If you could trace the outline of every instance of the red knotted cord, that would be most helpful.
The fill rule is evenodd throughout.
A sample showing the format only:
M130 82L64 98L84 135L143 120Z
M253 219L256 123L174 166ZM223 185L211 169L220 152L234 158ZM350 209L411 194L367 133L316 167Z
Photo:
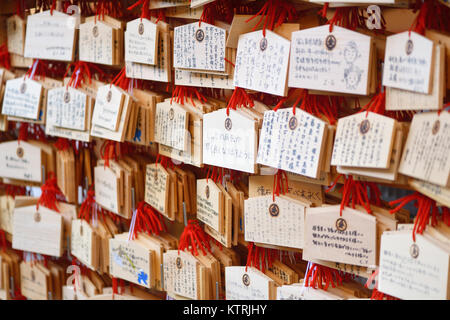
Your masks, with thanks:
M193 106L196 106L193 99L196 98L202 102L202 103L206 103L207 101L206 97L203 96L195 87L183 86L175 86L175 88L173 91L172 96L170 101L171 105L173 100L177 103L184 105L184 101L188 99L189 98L190 99Z
M10 196L14 199L17 195L21 196L26 195L26 187L6 184L5 187L5 191L6 195Z
M317 117L325 116L328 120L330 124L335 124L337 120L338 115L338 111L341 107L344 101L344 97L333 96L317 95L309 94L308 90L302 89L291 88L288 92L288 96L280 100L273 110L276 111L281 107L287 102L295 98L294 102L292 106L293 113L295 116L297 107Z
M419 11L419 12L409 29L409 34L410 36L412 31L424 35L426 29L433 29L446 32L450 32L450 24L448 23L450 20L450 8L436 0L425 0L423 1L416 1L415 6L414 12Z
M284 194L288 193L289 188L288 183L288 177L285 171L280 169L279 169L275 175L274 174L273 193L272 191L273 197L273 201L275 201L275 196L280 196L280 193L284 195Z
M4 230L0 229L0 234L2 250L4 252L6 252L7 248L7 245L6 234Z
M91 186L87 193L86 197L82 203L79 210L78 217L79 219L83 219L88 222L90 221L91 217L99 207L96 205L95 196L95 190L94 185L91 185Z
M369 299L374 300L401 300L399 299L381 292L376 288L374 288L372 292L371 298Z
M294 5L288 1L282 0L267 0L259 12L254 15L245 21L249 22L260 15L260 18L257 23L253 28L252 31L255 31L264 19L263 30L263 36L266 37L266 29L272 30L277 27L281 26L284 22L294 20L297 18L297 12Z
M447 207L442 207L442 212L441 217L443 222L448 226L450 226L450 209Z
M276 251L272 249L264 248L256 246L253 242L249 242L247 246L248 252L246 266L246 272L249 267L253 267L265 273L266 266L271 269L274 258L275 254L276 256Z
M65 199L64 195L59 188L57 184L57 178L53 172L49 172L48 177L44 184L41 187L42 194L41 195L36 206L37 209L39 209L39 206L42 205L47 208L55 211L60 212L57 206L57 202Z
M120 1L108 0L98 0L96 8L96 12L94 20L96 24L97 18L100 20L104 20L105 15L111 16L111 17L115 18L119 18L123 16L122 2Z
M416 233L422 234L426 227L430 222L430 214L431 216L431 225L436 227L437 223L437 219L439 211L436 205L436 201L433 200L425 196L418 192L414 192L414 193L404 197L389 202L389 206L398 205L394 209L390 210L391 214L396 212L405 206L408 202L414 201L414 206L418 209L417 214L414 220L414 224L412 236L415 243L415 237Z
M77 61L69 64L63 77L65 78L69 73L72 67L74 67L72 74L67 84L67 87L71 87L76 88L80 87L85 82L85 78L89 79L89 84L93 83L92 82L92 71L94 71L98 74L101 79L104 79L106 75L99 67L92 63L81 61Z
M117 146L121 143L115 141L107 140L105 140L102 145L100 150L101 156L104 161L104 167L109 167L110 165L110 160L114 160L116 161L118 157L118 153L120 152L120 146Z
M72 147L72 145L69 141L69 140L65 138L59 137L55 143L54 145L56 148L57 149L61 151L64 151Z
M248 95L244 89L239 87L235 87L235 89L227 105L227 109L226 110L227 116L229 116L229 110L231 109L236 110L237 107L254 107L254 102L252 98Z
M204 169L208 168L206 178L207 183L209 179L213 180L215 183L219 183L221 184L223 183L224 173L226 169L221 167L209 166L205 166Z
M132 10L137 7L137 6L142 5L140 18L142 22L142 19L149 19L150 15L149 14L149 0L138 0L137 2L127 8L127 10Z
M331 191L336 185L338 180L342 177L344 178L344 186L338 191L342 193L342 199L340 207L340 213L341 217L345 206L350 206L350 200L351 202L351 207L354 208L358 204L362 206L366 209L367 213L372 214L372 211L370 205L371 202L368 195L367 189L371 190L371 197L376 203L380 204L379 195L381 194L376 185L377 184L360 181L355 181L351 175L347 176L347 177L341 174L336 177L336 178L332 184L325 192Z
M154 234L159 235L161 231L167 231L167 228L161 214L153 209L151 206L144 201L138 203L136 210L136 218L134 227L132 231L131 239L135 239L138 233L146 233L151 235Z
M20 124L18 138L18 142L20 145L20 141L27 141L29 136L28 127L29 129L29 124L25 122L21 122Z
M4 67L5 69L10 70L11 68L10 60L10 56L7 45L6 44L2 44L0 47L0 66Z
M305 277L305 287L311 287L317 289L321 289L326 291L330 285L334 288L342 284L342 278L338 271L332 268L312 263Z
M211 249L209 243L209 237L200 226L196 220L189 220L187 225L184 229L180 237L179 244L178 252L183 251L186 249L190 250L192 255L197 256L198 252L197 248L200 248L204 256L208 253L205 251L205 247L211 254Z

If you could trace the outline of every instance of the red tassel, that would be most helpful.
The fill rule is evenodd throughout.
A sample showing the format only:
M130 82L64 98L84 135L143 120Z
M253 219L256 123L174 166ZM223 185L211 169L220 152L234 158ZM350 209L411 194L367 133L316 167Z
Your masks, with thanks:
M272 249L257 247L253 242L249 242L247 247L248 251L246 266L246 272L249 267L253 267L263 272L266 270L266 265L271 269L272 265L276 251Z
M359 181L353 180L353 177L350 175L347 177L342 174L338 175L333 183L325 192L331 191L336 184L340 177L344 177L344 183L343 187L338 191L342 193L342 199L340 209L340 214L342 217L342 212L345 206L350 206L350 199L352 203L350 207L355 208L356 204L358 204L362 206L366 209L367 213L372 214L372 211L370 205L370 201L368 196L367 189L372 190L371 195L372 199L376 201L376 203L380 203L379 195L381 194L377 187L374 183L370 183Z
M27 141L28 139L28 132L29 124L25 122L21 122L20 125L19 130L18 141L20 145L20 141Z
M170 103L172 104L173 100L177 103L184 105L185 100L190 99L191 103L191 104L195 106L195 103L193 99L196 98L202 103L206 103L207 99L194 87L184 86L175 86L175 89L173 90L172 97Z
M132 239L136 238L138 233L143 232L150 234L154 234L158 235L162 231L167 231L167 228L165 224L162 216L159 212L155 212L151 206L145 202L142 201L138 203L136 210L136 217L134 229L132 231Z
M267 0L259 12L258 12L250 18L245 21L248 22L259 16L260 18L255 26L252 31L256 30L263 20L264 18L263 31L264 38L266 34L266 29L272 30L287 21L294 20L297 18L297 12L294 5L288 1L282 0Z
M422 1L416 1L414 13L419 9L419 13L411 26L409 30L409 35L413 31L422 35L424 35L426 29L434 29L446 32L450 31L450 25L448 22L450 19L450 8L436 0L426 0Z
M234 110L238 107L254 107L254 103L252 98L247 94L245 90L239 87L235 87L235 89L227 105L227 110L226 110L228 117L229 115L229 110L230 108Z
M379 289L375 288L374 288L372 292L371 300L401 300L399 299L394 297L383 293L377 290Z
M9 70L11 69L10 59L10 55L6 44L2 44L0 47L0 65L6 69Z
M72 146L68 139L60 137L59 137L56 142L55 145L56 148L61 151L64 151L68 149Z
M178 252L183 251L186 249L190 250L192 255L197 256L198 252L197 247L202 251L203 255L207 255L205 248L211 253L209 242L209 237L199 225L196 220L189 220L187 225L184 229L180 237L179 244Z
M398 205L394 209L390 210L390 214L397 212L409 202L414 201L414 205L418 208L417 214L414 220L414 224L412 236L415 243L415 237L416 233L422 234L426 227L430 222L430 214L431 216L431 225L436 227L437 223L437 219L438 211L435 201L423 195L418 192L414 192L413 194L389 202L389 206Z
M338 271L334 269L324 266L312 263L305 278L305 286L309 287L322 289L326 291L330 285L334 288L342 284L342 278Z
M273 201L275 201L275 195L280 197L280 193L284 195L284 194L288 193L289 188L288 183L288 178L286 172L280 169L279 169L275 175L274 174L273 195Z
M88 190L86 198L85 198L80 207L79 214L78 212L78 217L79 219L83 219L89 222L90 219L92 215L96 209L95 192L94 185L91 185L90 189Z
M112 159L116 161L118 157L118 153L120 152L120 146L118 149L118 142L113 141L109 140L105 140L102 145L100 150L102 159L106 162L104 162L104 167L109 167L110 163L108 162Z
M0 229L0 234L2 250L4 252L6 252L7 248L7 245L6 234L4 230Z
M60 212L57 206L58 197L59 198L65 199L63 194L60 190L57 184L57 180L55 174L49 171L48 178L45 182L41 187L42 194L39 199L36 207L39 209L39 206L42 205L47 208L55 211Z

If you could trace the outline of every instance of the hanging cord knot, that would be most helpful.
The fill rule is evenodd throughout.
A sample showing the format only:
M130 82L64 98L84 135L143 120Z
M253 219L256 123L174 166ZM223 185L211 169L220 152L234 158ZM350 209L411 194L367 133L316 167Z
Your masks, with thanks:
M7 245L6 234L4 230L0 229L0 237L2 249L3 252L6 252L7 248Z
M347 176L340 174L336 178L332 184L325 192L329 192L336 186L339 179L342 178L344 179L344 184L339 191L342 195L342 199L340 207L340 214L342 217L342 212L346 206L350 206L350 200L351 202L351 207L354 208L358 204L362 206L366 209L367 213L372 214L372 210L370 206L371 202L368 195L368 189L371 190L371 197L376 203L380 203L379 196L381 194L376 184L372 183L370 185L366 182L358 181L354 180L351 175Z
M211 253L211 250L209 242L209 237L200 226L196 220L189 220L187 225L184 229L180 237L179 244L178 253L186 249L190 250L191 254L195 256L199 253L197 249L198 247L202 251L203 255L207 255L205 248Z
M106 75L99 67L94 64L82 61L78 61L69 64L67 68L63 77L67 77L73 66L74 68L70 78L67 84L67 88L69 87L78 88L85 83L86 77L91 85L92 81L92 76L93 71L97 73L100 79L104 79Z
M94 213L98 211L98 207L95 200L95 190L94 185L91 185L91 186L88 191L86 197L82 203L79 210L78 217L79 219L83 219L88 222L90 221L91 217Z
M109 167L110 165L110 160L114 160L115 161L117 160L119 155L120 155L120 143L115 141L107 140L105 140L102 145L100 150L101 156L104 161L104 167Z
M155 163L156 166L156 168L159 163L163 168L167 169L168 165L171 169L174 169L175 166L171 158L168 157L160 154L158 152Z
M115 18L119 18L123 17L122 1L108 0L98 0L96 7L95 19L94 20L96 24L97 19L100 20L104 20L105 15L111 16L111 17Z
M126 75L126 67L123 67L121 70L112 81L110 85L111 88L113 84L114 85L130 93L132 93L134 87L135 88L141 86L141 81L135 80L137 79L127 78Z
M273 201L275 201L275 196L280 196L280 193L284 195L284 194L288 193L289 189L288 182L288 178L287 173L283 170L279 169L275 175L274 174L273 193Z
M132 10L137 7L137 6L142 5L141 10L140 18L142 22L142 19L149 19L150 15L149 14L149 0L139 0L132 5L127 8L127 10Z
M29 130L28 132L29 126L29 124L25 122L21 122L20 124L18 138L18 142L20 145L20 141L27 141L29 136Z
M276 252L275 250L256 246L253 242L249 242L247 246L248 252L246 266L246 272L248 267L254 267L264 273L267 268L271 268Z
M209 166L208 167L206 178L207 183L209 179L213 180L215 183L219 183L221 184L223 183L224 173L226 169L221 167Z
M308 90L292 88L288 92L288 96L280 100L273 110L276 111L290 101L294 101L292 105L292 109L294 116L296 113L296 107L315 116L321 118L325 116L330 124L335 124L338 117L338 111L345 100L343 97L318 95L309 94Z
M55 146L58 150L63 151L64 151L72 147L72 145L69 141L69 140L65 138L59 137L55 143Z
M442 207L441 209L442 211L442 215L441 213L442 220L446 225L450 227L450 209L447 207Z
M0 65L6 69L9 70L11 69L10 58L10 56L7 45L6 44L2 44L0 47Z
M317 289L321 289L327 291L330 285L334 288L338 286L342 285L342 278L340 274L337 270L328 267L313 263L310 263L305 277L305 287L311 287Z
M235 89L227 105L227 109L226 110L227 116L229 116L229 110L231 109L236 110L237 107L254 107L254 102L252 98L248 95L244 89L239 87L235 87Z
M18 195L21 196L26 195L26 187L20 186L18 186L7 184L5 186L5 191L6 195L10 196L10 197L14 198Z
M167 228L161 214L153 209L151 206L144 201L139 202L131 220L128 240L136 239L137 235L142 232L146 233L150 235L154 234L159 235L161 231L167 231Z
M48 177L44 184L41 187L42 194L41 195L36 206L37 209L39 209L39 206L42 205L47 208L55 211L60 212L57 206L57 201L65 201L65 197L59 188L57 184L57 178L53 172L49 172Z
M414 193L398 199L389 202L390 206L398 205L390 211L391 214L397 212L402 208L409 202L414 201L414 206L418 209L417 214L414 220L414 224L412 236L415 243L415 233L422 234L426 227L430 222L430 219L432 227L437 225L438 209L435 201L423 195L418 192L414 192ZM431 213L431 219L429 218Z
M288 1L282 0L267 0L261 9L253 16L246 20L247 23L259 16L260 18L256 25L253 27L252 31L255 31L264 19L263 30L263 36L266 37L266 29L272 30L277 27L281 26L284 22L294 20L297 18L297 12L294 5Z
M332 18L327 21L327 24L329 24L329 32L331 33L335 25L352 30L356 30L359 27L365 27L365 20L363 15L359 11L359 7L337 7L332 17ZM323 9L318 13L325 18L328 7L328 4L325 4Z
M427 0L421 1L417 0L415 4L414 12L420 11L419 12L409 29L409 36L411 36L411 32L413 31L422 35L424 35L426 29L433 29L446 32L450 32L450 25L448 22L450 19L450 8L436 0Z
M192 99L197 98L202 103L206 103L207 101L206 97L205 97L194 87L183 86L179 86L177 85L173 91L172 96L170 101L170 105L174 101L179 104L184 105L184 101L188 99L189 98L190 99L193 106L196 106L194 100Z
M44 130L40 124L35 124L31 123L29 127L31 129L31 133L34 138L39 141L46 143L48 142Z

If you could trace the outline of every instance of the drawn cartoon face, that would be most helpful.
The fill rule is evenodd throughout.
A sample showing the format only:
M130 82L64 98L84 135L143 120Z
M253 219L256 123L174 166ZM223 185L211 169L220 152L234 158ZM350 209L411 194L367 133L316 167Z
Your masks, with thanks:
M351 66L351 67L345 70L344 73L344 78L346 85L347 89L355 89L359 84L361 80L362 72L362 70L357 67Z
M346 46L344 50L344 58L347 63L352 63L357 59L358 55L358 51L356 43L354 41L350 41Z

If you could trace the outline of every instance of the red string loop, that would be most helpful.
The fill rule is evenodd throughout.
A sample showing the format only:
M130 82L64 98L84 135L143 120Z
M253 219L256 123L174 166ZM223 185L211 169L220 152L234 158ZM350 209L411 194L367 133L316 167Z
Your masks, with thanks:
M41 187L42 194L41 195L36 206L38 210L40 205L41 205L47 208L55 211L60 212L57 206L57 201L66 200L64 195L59 188L57 184L57 178L53 172L49 172L48 177L44 184Z
M263 30L263 36L266 37L266 29L272 30L277 27L281 26L284 22L294 20L297 18L297 12L294 5L288 1L282 0L267 0L263 6L258 12L245 21L249 22L260 15L260 18L257 24L253 27L252 31L255 31L264 19Z
M414 192L414 193L398 199L389 202L389 206L398 205L390 211L391 214L397 212L402 208L409 202L414 201L414 206L417 207L417 214L414 220L414 225L412 235L414 243L416 238L415 233L422 234L428 224L430 224L430 220L433 227L437 225L438 212L439 212L435 201L425 196L418 192Z
M209 237L200 226L196 220L189 220L187 225L184 229L180 237L179 244L178 252L183 251L188 248L192 255L197 256L199 253L197 249L198 247L202 251L203 255L207 254L205 247L211 254L211 249L209 243Z
M305 277L305 287L311 287L317 289L321 289L327 291L330 285L334 288L342 284L343 280L339 272L335 269L313 263L312 263Z

